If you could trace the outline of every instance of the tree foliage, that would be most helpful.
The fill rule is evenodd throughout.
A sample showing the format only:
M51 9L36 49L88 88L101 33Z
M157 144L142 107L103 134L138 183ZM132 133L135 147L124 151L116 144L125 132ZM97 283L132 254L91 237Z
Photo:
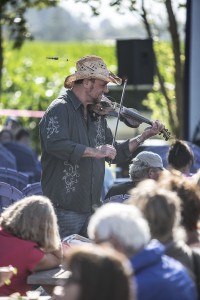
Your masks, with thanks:
M148 98L145 102L152 111L155 118L162 119L175 135L180 138L183 136L183 127L182 122L184 121L183 112L183 91L184 69L184 43L181 44L179 33L179 28L174 8L172 4L173 0L151 0L161 4L167 15L166 28L171 38L171 47L165 47L161 42L154 43L155 71L156 69L155 83L152 92L148 94ZM29 8L36 8L40 9L49 6L56 6L60 0L0 0L0 83L1 81L1 72L3 64L3 49L8 46L3 41L3 34L2 25L6 26L9 30L9 37L11 41L12 48L19 49L23 44L26 39L33 39L28 30L26 17L26 13ZM30 79L32 75L30 73L31 64L29 59L25 58L20 69L20 67L10 71L6 68L3 69L5 74L8 72L15 73L16 78L5 79L4 84L4 94L2 99L4 99L6 89L7 98L10 94L10 100L9 105L13 107L17 107L17 103L21 105L21 97L18 97L23 85L23 95L27 95L29 90L31 94L31 98L34 94L35 103L39 103L37 109L41 109L41 103L43 100L45 105L45 91L37 85L37 92L30 90L28 84L36 78ZM141 18L146 32L146 37L155 41L159 41L159 29L152 18L151 14L146 5L150 0L108 0L107 3L120 14L128 11L132 13L134 19L136 14ZM76 3L81 2L90 6L94 15L99 15L103 0L74 0ZM48 88L54 81L59 82L58 76L54 75L48 75ZM8 51L7 59L10 59L9 55L13 55ZM161 28L165 23L163 20ZM22 75L22 69L25 70ZM176 3L182 1L177 0ZM183 4L186 2L182 0Z
M179 32L179 28L177 19L173 4L174 0L154 0L155 3L159 3L163 5L163 10L165 10L167 15L167 29L171 38L171 57L174 63L173 69L171 69L171 73L173 76L174 86L168 84L167 79L167 73L164 71L168 69L168 61L159 61L158 49L154 48L154 54L156 78L153 93L149 93L148 105L150 105L156 112L155 107L161 109L165 107L165 112L167 112L167 118L173 133L179 138L183 138L183 124L184 116L183 105L184 97L183 93L184 71L184 47L181 47L181 42ZM148 11L146 4L148 4L149 0L108 0L108 4L119 13L127 11L133 12L133 18L136 12L140 17L146 30L147 38L154 40L158 38L156 34L158 30ZM92 11L94 15L99 15L101 6L103 2L102 0L74 0L78 3L84 3L90 5ZM186 3L186 1L176 1L182 8Z
M13 50L10 43L5 43L6 50L5 55L5 64L2 83L2 92L0 105L0 109L13 109L39 111L45 111L51 102L60 94L63 87L65 77L72 72L74 72L75 61L82 56L92 53L106 58L106 62L109 68L114 72L116 72L117 64L115 54L115 49L114 45L109 45L96 43L82 42L67 42L65 43L32 41L24 43L20 50ZM39 137L38 132L38 126L39 118L31 118L24 116L19 118L23 125L30 130L32 134L33 146L36 151L40 153ZM60 60L49 60L45 58L48 56L58 56ZM5 122L6 116L1 116L0 121L0 125L3 126Z
M9 30L9 38L13 43L13 48L20 48L26 39L31 39L32 37L29 32L25 15L26 11L30 8L37 8L39 9L48 6L55 6L60 0L42 0L44 1L38 0L1 0L0 3L0 94L1 92L1 82L2 76L3 60L4 56L3 51L3 26L7 26Z

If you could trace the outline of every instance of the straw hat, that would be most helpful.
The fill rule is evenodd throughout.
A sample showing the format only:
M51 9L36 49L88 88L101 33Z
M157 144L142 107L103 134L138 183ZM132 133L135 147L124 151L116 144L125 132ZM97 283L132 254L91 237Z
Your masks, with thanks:
M77 69L74 74L67 76L64 83L64 87L67 88L72 88L75 81L83 79L89 79L91 78L103 80L107 82L111 82L120 85L122 82L121 78L120 78L107 69L107 67L105 63L102 59L101 57L90 55L92 56L86 56L79 59L76 64L76 69Z

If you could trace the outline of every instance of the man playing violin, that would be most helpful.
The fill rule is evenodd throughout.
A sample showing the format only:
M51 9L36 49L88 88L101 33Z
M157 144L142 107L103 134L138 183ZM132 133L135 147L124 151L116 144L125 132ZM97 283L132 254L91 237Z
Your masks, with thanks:
M66 77L64 84L65 88L67 88L66 93L52 102L46 111L39 125L42 155L41 159L42 167L42 186L43 194L50 198L55 208L58 219L61 238L75 233L87 236L87 226L89 218L97 207L101 205L100 200L104 177L105 167L105 160L114 163L121 163L131 159L132 153L143 141L159 133L164 129L164 125L158 121L153 121L151 126L145 129L141 135L132 138L122 143L113 142L113 135L107 124L106 115L98 115L94 118L93 113L88 109L90 105L94 105L99 103L104 95L108 92L108 83L113 83L121 86L122 80L107 69L105 62L99 57L90 55L80 58L76 64L76 72Z

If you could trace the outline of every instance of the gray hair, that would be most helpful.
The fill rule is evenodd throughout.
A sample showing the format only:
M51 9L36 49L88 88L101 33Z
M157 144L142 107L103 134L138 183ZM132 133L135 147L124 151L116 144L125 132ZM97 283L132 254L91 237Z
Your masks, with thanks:
M88 227L88 232L89 238L94 239L96 235L100 241L109 241L113 240L124 249L127 254L132 255L140 250L149 242L150 238L150 232L149 227L147 221L143 217L141 213L138 208L121 203L108 203L97 209L95 213L91 217Z
M129 168L129 175L132 180L139 180L144 179L149 177L149 170L151 169L155 170L160 169L164 170L162 159L158 154L151 151L141 151L132 161L132 163Z
M134 169L133 167L133 163L131 166L130 164L129 171L129 175L131 179L131 180L135 181L133 180L138 180L148 178L148 175L150 167L143 162L138 161L137 163L134 163Z

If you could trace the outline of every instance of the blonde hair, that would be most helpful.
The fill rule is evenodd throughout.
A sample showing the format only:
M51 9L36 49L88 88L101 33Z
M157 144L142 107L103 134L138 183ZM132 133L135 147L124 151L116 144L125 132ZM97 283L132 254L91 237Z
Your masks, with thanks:
M126 203L134 205L140 209L149 223L152 238L155 238L164 243L168 241L173 238L176 231L180 227L181 213L180 211L181 201L176 193L165 189L161 187L154 181L150 179L147 179L138 184L136 188L132 189L130 198L126 202Z
M10 233L21 239L34 241L42 248L47 252L51 252L59 249L60 239L57 222L57 218L52 204L48 198L44 196L32 195L34 196L26 197L16 202L7 208L1 215L0 222L0 226Z

